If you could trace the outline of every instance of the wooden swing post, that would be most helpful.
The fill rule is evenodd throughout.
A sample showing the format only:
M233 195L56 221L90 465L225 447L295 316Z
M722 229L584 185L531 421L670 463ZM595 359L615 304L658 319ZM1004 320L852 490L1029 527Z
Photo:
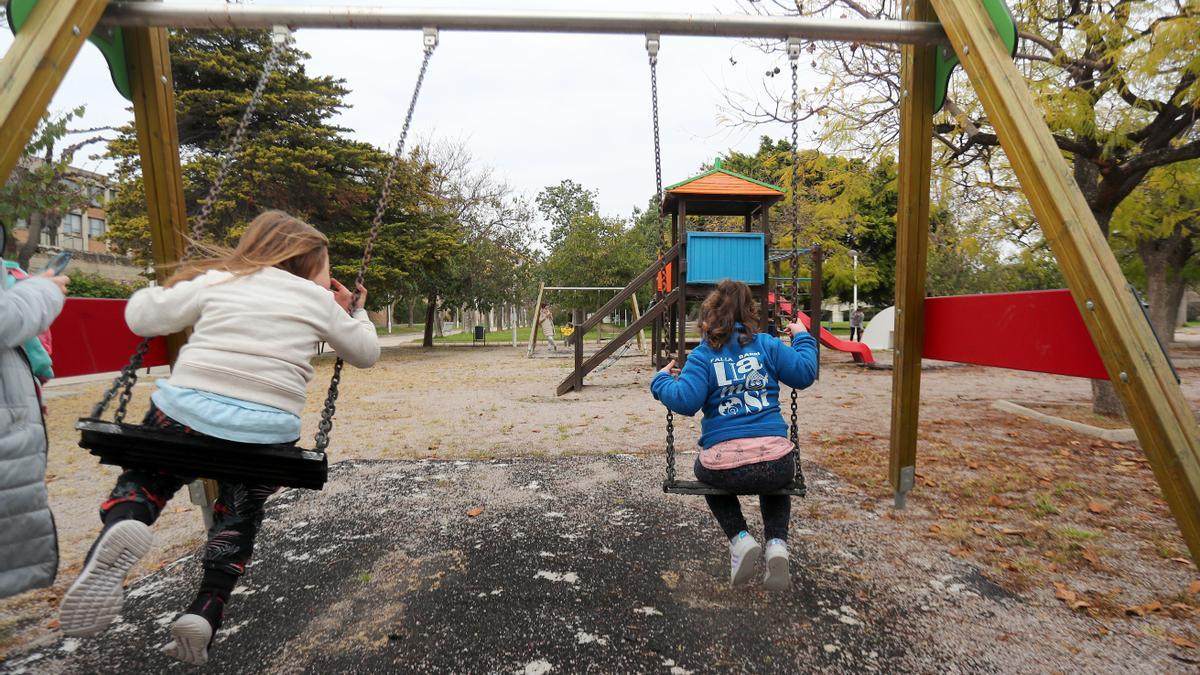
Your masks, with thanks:
M535 349L538 331L540 323L540 313L545 283L539 283L539 289L536 300L533 307L532 315L530 336L527 354L527 358L531 358Z
M182 181L173 83L167 30L162 28L129 28L125 30L126 54L130 70L135 125L137 134L156 280L161 284L171 275L171 265L178 262L184 249L187 220ZM172 364L187 339L187 332L180 332L167 337L168 357Z
M67 71L108 5L107 0L59 0L38 3L0 62L0 147L0 184L6 181L23 154L28 143Z
M929 223L933 107L935 79L935 47L931 45L906 45L901 48L901 87L895 303L895 340L890 445L889 479L894 491L896 508L903 508L914 481L917 437L919 421L921 365L924 322L924 306ZM929 0L906 0L903 13L906 19L923 21L935 18Z
M996 132L1064 275L1074 299L1130 419L1160 487L1195 561L1200 561L1200 432L1193 412L1182 391L1111 250L1019 71L1014 65L982 5L976 0L931 0Z

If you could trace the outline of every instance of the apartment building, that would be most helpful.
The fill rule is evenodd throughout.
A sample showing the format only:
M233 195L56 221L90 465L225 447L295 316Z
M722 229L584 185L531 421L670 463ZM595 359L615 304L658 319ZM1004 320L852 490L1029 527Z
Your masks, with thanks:
M72 166L64 180L87 198L84 205L63 215L57 227L42 227L38 250L30 262L31 269L39 269L49 257L61 250L69 250L76 253L73 257L72 268L121 281L134 281L140 279L143 271L129 256L112 252L103 238L108 228L107 205L113 197L113 188L106 176ZM28 240L30 230L27 221L17 220L13 228L14 238L22 244Z

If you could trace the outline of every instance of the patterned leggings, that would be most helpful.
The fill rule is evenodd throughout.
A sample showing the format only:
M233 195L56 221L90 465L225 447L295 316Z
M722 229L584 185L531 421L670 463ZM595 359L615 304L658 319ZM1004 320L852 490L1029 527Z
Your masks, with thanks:
M218 571L237 576L243 574L253 552L254 542L264 516L264 505L269 496L278 490L278 486L240 483L219 482L219 498L213 506L213 526L209 531L202 562L205 569ZM169 499L193 478L139 469L126 469L120 476L107 501L100 508L101 521L115 507L121 504L139 504L148 511L149 524L156 520ZM152 404L144 422L145 425L181 433L202 435L173 420Z
M693 468L698 479L713 486L734 491L772 490L785 486L794 478L795 460L791 453L780 459L756 463L725 470L715 470L704 467L698 457ZM790 497L786 495L759 495L766 539L778 538L786 541L790 517ZM736 495L705 495L706 502L729 540L748 527Z

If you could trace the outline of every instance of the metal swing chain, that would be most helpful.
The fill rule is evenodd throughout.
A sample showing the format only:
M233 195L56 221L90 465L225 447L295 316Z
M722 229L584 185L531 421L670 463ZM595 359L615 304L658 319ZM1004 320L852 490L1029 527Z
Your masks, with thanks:
M425 28L424 33L424 55L399 139L394 152L386 170L383 184L354 285L351 303L352 309L360 297L358 287L363 283L366 271L369 265L390 198L396 172L403 158L405 145L421 89L431 57L438 43L438 34L435 28ZM332 429L344 361L339 356L335 362L315 440L315 451L323 453L329 444L329 435Z
M656 66L661 37L657 34L648 34L646 38L646 47L649 59L652 105L652 112L656 182L656 195L660 208L658 218L657 254L660 266L660 270L656 278L655 302L661 302L663 298L663 288L666 277L663 261L664 249L663 243L665 228L661 205L663 199L661 150ZM669 483L674 483L676 478L673 412L668 408L666 414L666 478Z
M189 238L178 262L185 262L194 255L197 243L203 236L216 200L221 193L234 157L238 154L250 123L263 97L269 78L278 68L284 49L291 41L291 32L287 27L277 26L273 32L271 46L258 80L237 127L222 154L216 175L202 203L200 213L193 221ZM147 337L138 345L129 361L92 411L91 416L97 418L102 415L117 391L121 390L118 406L114 413L114 420L118 423L123 422L138 377L137 372L140 368L151 343L151 338Z
M799 310L798 263L799 209L798 107L799 103L798 78L798 61L801 50L800 41L795 38L789 38L787 46L791 70L792 100L791 133L792 174L791 180L791 271L793 320L798 320ZM798 439L798 392L792 387L790 394L790 417L789 436L793 445L794 471L794 482L803 488L804 478L800 462Z

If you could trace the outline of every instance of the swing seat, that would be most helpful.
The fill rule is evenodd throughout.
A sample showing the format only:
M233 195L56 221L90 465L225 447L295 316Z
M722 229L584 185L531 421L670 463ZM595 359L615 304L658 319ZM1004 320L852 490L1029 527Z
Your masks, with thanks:
M794 481L781 488L765 491L752 491L738 492L722 489L700 481L664 480L663 489L665 493L691 495L758 495L791 496L802 497L806 496L806 487L804 483Z
M81 434L79 445L98 457L103 464L157 471L183 476L241 483L253 483L313 489L321 489L326 481L328 470L327 456L323 453L287 444L251 444L166 431L138 425L118 423L92 418L81 418L75 426Z

